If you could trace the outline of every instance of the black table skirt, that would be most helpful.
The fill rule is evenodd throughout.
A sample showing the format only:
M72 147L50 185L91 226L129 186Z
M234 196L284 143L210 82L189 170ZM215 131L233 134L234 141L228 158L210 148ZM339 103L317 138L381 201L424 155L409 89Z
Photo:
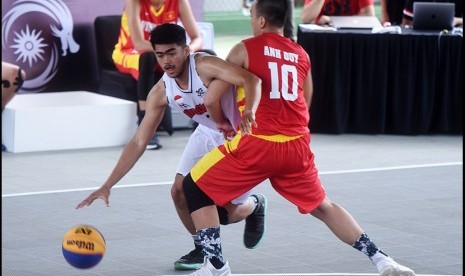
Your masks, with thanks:
M299 27L298 34L298 42L307 52L311 58L314 87L314 95L310 112L311 116L309 128L315 133L414 134L442 133L463 134L462 119L463 63L462 48L462 37L457 35L440 35L436 33L417 33L403 28L403 34L372 34L368 31L308 32Z

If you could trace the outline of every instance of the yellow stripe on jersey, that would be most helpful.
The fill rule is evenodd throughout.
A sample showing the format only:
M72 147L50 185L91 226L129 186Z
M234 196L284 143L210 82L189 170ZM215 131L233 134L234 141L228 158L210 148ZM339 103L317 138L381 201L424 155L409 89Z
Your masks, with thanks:
M202 162L199 161L194 167L191 171L191 176L195 183L199 178L201 178L206 171L211 167L221 160L225 155L217 148L215 148L207 154L203 156L201 160Z
M286 142L298 139L302 137L302 135L294 136L287 136L282 134L270 135L258 135L250 134L254 137L273 142L280 142L278 143Z
M245 95L244 88L242 87L237 87L237 96L236 101L238 105L238 108L240 112L240 114L242 114L245 108Z
M165 8L165 7L164 3L161 8L157 11L156 12L155 8L151 5L150 9L153 14L155 14L156 17L159 17L163 12Z

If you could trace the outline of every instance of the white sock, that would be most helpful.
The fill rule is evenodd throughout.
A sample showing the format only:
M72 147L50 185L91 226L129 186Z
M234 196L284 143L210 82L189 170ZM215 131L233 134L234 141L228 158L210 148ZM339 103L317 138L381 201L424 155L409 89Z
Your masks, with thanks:
M379 271L387 265L392 259L384 254L379 252L377 252L370 258L378 270Z

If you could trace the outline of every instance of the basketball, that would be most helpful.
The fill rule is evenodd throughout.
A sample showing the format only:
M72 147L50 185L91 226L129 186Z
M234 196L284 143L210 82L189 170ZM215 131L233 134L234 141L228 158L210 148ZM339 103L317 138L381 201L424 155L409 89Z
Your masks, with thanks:
M87 269L93 267L99 263L102 259L106 249L106 244L103 236L95 227L88 225L77 225L68 230L65 235L62 244L62 250L65 260L72 266L81 269Z

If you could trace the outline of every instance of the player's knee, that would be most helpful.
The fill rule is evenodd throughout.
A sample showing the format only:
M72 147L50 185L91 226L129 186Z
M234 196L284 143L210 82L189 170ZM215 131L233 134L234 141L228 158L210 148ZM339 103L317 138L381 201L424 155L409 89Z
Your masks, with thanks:
M221 225L225 225L229 224L228 213L227 209L223 208L225 207L217 206L218 213L220 222Z
M193 180L190 173L183 179L183 189L184 195L186 199L187 205L190 213L207 206L214 205L213 200L201 190Z
M184 177L180 176L181 175L176 175L175 180L171 188L171 194L173 201L176 206L185 205L185 199L182 186L182 182Z

